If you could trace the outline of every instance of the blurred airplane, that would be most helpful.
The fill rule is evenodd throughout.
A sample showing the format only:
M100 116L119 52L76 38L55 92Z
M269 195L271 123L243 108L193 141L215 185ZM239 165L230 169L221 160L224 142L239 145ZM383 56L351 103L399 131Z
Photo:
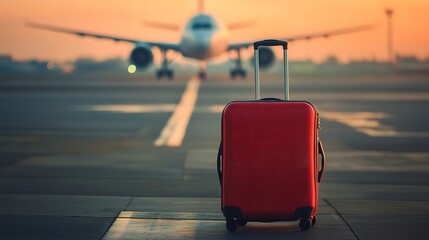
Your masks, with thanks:
M199 77L203 80L207 78L206 67L206 61L219 56L227 51L237 51L237 57L234 61L235 67L231 69L230 74L231 78L240 77L245 78L246 72L242 67L241 50L250 46L254 41L249 41L233 43L229 43L228 38L228 32L234 30L249 26L249 23L237 23L225 25L218 19L211 15L204 13L204 0L199 0L199 13L191 17L188 22L182 30L181 39L179 43L169 43L138 40L80 31L59 27L36 23L27 22L27 26L35 28L98 38L103 39L107 39L135 44L135 47L130 54L129 61L139 69L145 69L153 64L153 57L152 48L156 47L160 49L162 53L162 63L160 68L156 72L156 77L159 79L165 76L169 79L174 78L174 73L168 66L173 62L167 59L167 51L174 51L179 53L188 58L199 60L200 64ZM359 26L296 36L277 37L289 41L291 41L336 35L366 30L372 27L371 25L362 25ZM259 54L261 68L268 68L273 64L275 57L273 50L270 48L262 48ZM146 22L146 25L169 30L180 31L180 26L157 22Z

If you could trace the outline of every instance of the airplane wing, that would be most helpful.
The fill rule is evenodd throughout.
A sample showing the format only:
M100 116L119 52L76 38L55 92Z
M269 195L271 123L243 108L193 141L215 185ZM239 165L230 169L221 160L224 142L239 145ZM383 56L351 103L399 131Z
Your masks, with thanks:
M84 37L85 36L97 38L102 39L107 39L119 42L126 42L136 44L143 43L156 47L167 50L169 49L177 51L180 51L180 48L178 44L170 43L156 42L148 41L144 41L133 39L119 37L93 33L86 32L65 28L47 25L35 23L28 22L26 25L29 27L53 31L66 33L73 34Z
M371 24L367 25L364 25L347 28L345 28L333 30L315 33L299 35L287 37L279 37L275 39L282 39L287 41L290 42L298 40L309 40L315 38L325 37L326 38L331 36L344 34L362 31L368 30L374 28L375 24ZM246 42L242 42L229 44L228 49L229 50L237 50L242 48L246 48L253 44L253 41L250 41Z
M255 23L250 21L246 21L248 22L242 22L228 23L227 26L228 30L230 30L231 31L240 29L249 27L255 25Z
M165 23L161 22L149 21L145 21L143 24L146 26L155 28L166 29L164 30L178 31L180 30L180 26L173 24Z

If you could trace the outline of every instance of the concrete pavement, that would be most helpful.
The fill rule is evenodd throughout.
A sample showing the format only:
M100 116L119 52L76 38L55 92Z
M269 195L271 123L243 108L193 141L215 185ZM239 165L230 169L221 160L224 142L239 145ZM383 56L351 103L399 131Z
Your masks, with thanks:
M322 115L322 137L328 158L327 171L320 190L320 208L317 225L308 232L299 232L296 223L252 223L233 234L227 233L220 209L220 190L215 169L215 158L220 136L220 107L233 100L253 99L253 84L252 80L228 82L223 75L214 76L199 86L197 100L180 147L155 147L154 143L166 125L181 98L191 76L182 75L176 82L156 82L147 77L144 81L113 79L68 80L64 81L57 79L39 81L4 79L0 80L0 133L0 239L230 239L426 239L425 227L429 212L429 165L427 112L429 89L428 77L416 76L321 77L292 77L291 97L295 99L308 99L315 103ZM262 82L262 96L281 97L280 76L264 76L275 80Z

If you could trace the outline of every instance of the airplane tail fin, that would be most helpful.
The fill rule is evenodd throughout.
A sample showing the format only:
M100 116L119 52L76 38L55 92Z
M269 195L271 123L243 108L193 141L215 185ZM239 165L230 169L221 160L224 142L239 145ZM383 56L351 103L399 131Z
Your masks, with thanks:
M204 0L198 0L198 10L199 12L203 12L204 10Z

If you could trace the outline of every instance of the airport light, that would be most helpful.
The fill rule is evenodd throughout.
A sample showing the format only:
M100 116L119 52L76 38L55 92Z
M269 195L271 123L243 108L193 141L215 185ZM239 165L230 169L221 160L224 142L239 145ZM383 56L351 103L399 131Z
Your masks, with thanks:
M393 36L392 34L393 30L392 21L392 17L394 12L393 9L389 8L386 8L385 11L386 14L388 19L387 26L387 50L388 60L390 63L394 63L395 60L393 54Z
M136 67L134 64L130 64L128 67L128 72L131 74L135 73L137 68Z
M52 62L48 62L46 67L47 67L48 70L52 70L54 67L54 63Z

